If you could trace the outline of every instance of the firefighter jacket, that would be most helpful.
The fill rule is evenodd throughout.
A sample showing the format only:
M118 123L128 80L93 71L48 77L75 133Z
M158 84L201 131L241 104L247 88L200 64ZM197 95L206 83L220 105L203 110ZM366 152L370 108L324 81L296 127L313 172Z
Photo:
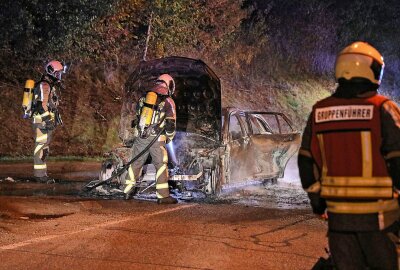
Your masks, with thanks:
M55 124L55 114L58 113L57 109L59 102L58 97L55 86L53 85L52 80L44 76L37 84L34 91L33 105L34 109L33 116L33 124L50 123L54 128Z
M156 136L157 132L159 128L165 128L163 134L160 135L159 141L166 141L167 143L173 139L175 135L176 125L176 109L175 104L172 98L168 96L163 96L159 95L156 106L154 108L153 116L151 122L152 130L150 130L150 136ZM139 119L142 110L145 105L145 97L142 97L137 104L136 111L136 118Z
M396 104L385 97L374 93L363 97L343 98L332 96L320 101L314 106L303 137L302 147L299 153L299 168L303 186L309 194L311 201L314 201L315 212L322 212L326 206L328 212L330 229L335 228L339 230L374 230L383 229L390 225L399 217L399 206L394 187L399 184L392 182L400 179L392 179L387 167L387 159L400 157L400 145L399 138L389 138L400 135L399 112ZM307 165L303 168L302 158L312 160L313 166ZM382 129L387 125L395 130L394 134L389 134Z

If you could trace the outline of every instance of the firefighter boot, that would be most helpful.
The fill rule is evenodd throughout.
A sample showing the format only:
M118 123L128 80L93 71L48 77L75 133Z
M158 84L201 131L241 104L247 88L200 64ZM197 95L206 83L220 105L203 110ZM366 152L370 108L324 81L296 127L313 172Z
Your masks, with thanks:
M169 197L161 198L157 199L157 203L160 204L174 204L178 203L178 200L175 198L171 196L167 196Z

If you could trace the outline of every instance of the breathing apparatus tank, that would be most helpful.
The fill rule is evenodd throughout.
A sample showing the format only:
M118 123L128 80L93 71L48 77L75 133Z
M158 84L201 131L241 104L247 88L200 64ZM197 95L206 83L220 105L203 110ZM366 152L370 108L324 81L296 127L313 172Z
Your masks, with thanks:
M28 79L25 84L25 88L24 88L22 105L24 112L23 118L26 119L26 118L30 118L32 114L32 105L33 91L35 84L34 80Z
M139 126L139 130L140 134L143 138L147 136L147 130L148 128L151 124L154 112L155 105L157 100L157 94L154 92L149 91L146 95L145 101L140 115Z

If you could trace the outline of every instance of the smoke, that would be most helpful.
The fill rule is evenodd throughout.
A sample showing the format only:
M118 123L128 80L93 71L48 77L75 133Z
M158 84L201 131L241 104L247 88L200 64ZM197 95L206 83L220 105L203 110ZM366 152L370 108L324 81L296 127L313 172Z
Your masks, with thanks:
M296 154L292 156L288 162L284 173L284 177L283 178L278 180L278 181L286 183L292 185L297 186L301 186L301 184L298 167L297 162L297 154Z

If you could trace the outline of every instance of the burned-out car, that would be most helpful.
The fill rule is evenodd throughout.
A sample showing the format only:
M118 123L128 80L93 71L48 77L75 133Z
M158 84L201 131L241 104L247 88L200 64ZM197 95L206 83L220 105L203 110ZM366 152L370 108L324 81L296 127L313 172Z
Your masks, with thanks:
M216 194L228 188L238 186L257 181L282 177L289 158L298 150L300 137L300 133L293 129L291 122L283 113L256 111L246 111L235 108L221 108L221 86L219 78L203 61L180 57L169 57L140 63L128 79L126 84L120 122L119 135L125 146L112 151L112 159L104 164L100 178L104 179L110 176L113 170L116 170L132 158L130 148L134 140L131 122L135 114L136 103L160 74L169 73L175 80L176 88L173 98L176 104L177 122L177 131L174 140L167 145L169 160L169 178L175 183L174 187L183 190L194 190L201 191L207 194ZM150 179L145 174L144 179Z

